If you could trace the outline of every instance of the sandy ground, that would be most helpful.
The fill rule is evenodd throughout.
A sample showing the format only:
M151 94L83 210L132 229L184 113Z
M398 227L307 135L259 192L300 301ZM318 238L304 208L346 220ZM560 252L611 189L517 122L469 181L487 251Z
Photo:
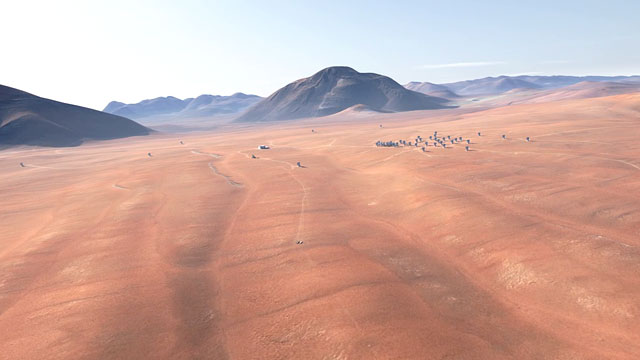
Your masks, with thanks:
M165 135L105 142L61 149L19 148L0 151L0 358L10 359L155 358L196 359L640 359L640 93L610 97L513 106L478 112L448 111L374 115L345 113L327 118L180 136ZM435 132L472 139L468 153L460 144L447 148L375 148L375 140L426 138ZM270 144L272 150L256 150L257 144Z

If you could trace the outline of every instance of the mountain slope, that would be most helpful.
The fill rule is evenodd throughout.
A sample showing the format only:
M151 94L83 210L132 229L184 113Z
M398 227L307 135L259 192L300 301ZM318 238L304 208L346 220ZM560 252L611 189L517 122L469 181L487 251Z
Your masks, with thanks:
M434 97L406 89L388 77L372 73L360 73L349 67L330 67L322 70L310 77L298 80L287 85L259 103L235 120L240 122L286 120L299 118L325 116L336 113L355 105L362 104L375 111L389 111L396 112L403 111L445 108L446 99Z
M111 139L149 134L152 130L126 118L82 107L59 102L43 98L12 88L0 85L0 146L13 145L70 146L80 145L84 140L102 140Z

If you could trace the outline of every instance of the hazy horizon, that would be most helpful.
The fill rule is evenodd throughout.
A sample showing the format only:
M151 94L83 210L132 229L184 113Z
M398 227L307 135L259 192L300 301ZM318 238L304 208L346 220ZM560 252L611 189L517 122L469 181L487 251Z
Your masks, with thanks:
M527 5L498 2L485 4L463 1L455 5L436 3L369 4L364 2L309 4L293 4L286 2L248 3L190 1L185 4L142 2L131 4L121 1L103 3L26 1L5 4L1 15L0 30L9 36L4 42L10 56L0 57L0 83L45 97L101 110L112 100L130 103L161 96L192 97L202 94L230 95L236 92L266 96L291 81L306 77L325 67L339 65L349 66L359 71L384 74L403 84L412 81L442 83L504 75L602 75L640 75L640 31L633 14L640 12L640 3L630 4L620 1L608 3L571 1L560 4L550 1ZM28 27L24 19L39 26Z

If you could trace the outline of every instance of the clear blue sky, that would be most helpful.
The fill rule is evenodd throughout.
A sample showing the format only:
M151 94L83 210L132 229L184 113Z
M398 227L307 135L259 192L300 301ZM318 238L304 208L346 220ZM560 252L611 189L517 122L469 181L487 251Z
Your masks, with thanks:
M358 1L47 1L14 0L0 3L0 32L2 40L0 59L0 83L54 99L100 109L111 100L130 102L160 96L192 97L203 93L228 95L238 91L266 96L287 83L333 65L348 65L359 71L386 74L401 83L412 81L446 82L506 74L628 75L640 73L640 1Z

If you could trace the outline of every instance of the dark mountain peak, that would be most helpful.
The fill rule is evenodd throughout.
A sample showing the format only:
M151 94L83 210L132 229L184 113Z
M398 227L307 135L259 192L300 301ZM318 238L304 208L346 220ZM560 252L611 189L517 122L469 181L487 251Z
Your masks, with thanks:
M360 74L360 73L350 67L344 66L331 66L333 67L328 67L317 72L311 77L333 77L354 76Z
M285 86L251 108L235 121L262 121L283 120L330 115L339 112L355 105L361 104L375 111L404 111L443 108L447 100L408 90L390 78L382 75L371 73L360 73L349 67L337 66L323 69L310 77L295 81Z

